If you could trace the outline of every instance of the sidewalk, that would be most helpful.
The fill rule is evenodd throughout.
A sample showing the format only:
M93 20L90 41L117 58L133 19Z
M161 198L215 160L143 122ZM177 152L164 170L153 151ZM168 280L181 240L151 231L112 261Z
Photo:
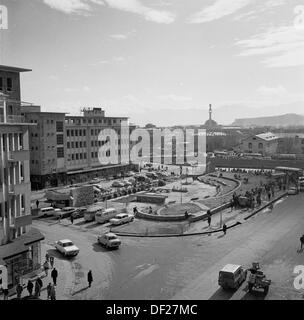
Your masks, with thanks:
M54 266L58 272L57 284L56 289L56 300L68 300L73 288L73 274L72 269L68 261L61 260L55 257ZM53 281L51 277L51 269L50 269L47 277L44 271L40 274L43 284L41 291L41 295L38 299L33 297L29 296L26 286L28 281L25 281L25 285L22 293L21 300L47 300L47 286L49 283L53 284ZM51 245L42 242L41 251L41 260L43 265L45 259L45 255L47 251L54 249ZM16 293L9 296L9 300L13 300L17 299ZM33 281L34 286L36 281Z

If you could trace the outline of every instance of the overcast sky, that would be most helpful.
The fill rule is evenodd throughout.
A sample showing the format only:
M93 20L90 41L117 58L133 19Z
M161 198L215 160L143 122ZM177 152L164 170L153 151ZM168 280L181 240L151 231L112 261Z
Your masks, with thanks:
M104 107L107 115L120 116L130 116L132 122L143 124L150 122L160 125L185 124L201 124L208 118L207 110L210 102L214 107L214 117L219 123L228 124L238 117L291 113L304 113L304 19L299 19L301 0L25 0L0 0L9 8L9 30L0 30L0 64L32 68L33 72L22 75L22 99L40 105L44 111L59 111L78 115L82 107Z

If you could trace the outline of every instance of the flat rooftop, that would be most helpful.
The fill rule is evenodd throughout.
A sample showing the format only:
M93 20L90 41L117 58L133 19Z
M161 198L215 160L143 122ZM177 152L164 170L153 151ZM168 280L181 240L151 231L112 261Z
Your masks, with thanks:
M12 66L0 65L0 71L16 72L18 73L25 72L29 72L33 70L29 69L17 67Z

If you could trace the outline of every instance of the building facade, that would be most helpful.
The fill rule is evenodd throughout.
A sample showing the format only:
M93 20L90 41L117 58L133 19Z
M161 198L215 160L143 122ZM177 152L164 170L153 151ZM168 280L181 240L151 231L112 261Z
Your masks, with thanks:
M30 127L29 137L30 153L30 172L32 187L34 189L39 189L83 182L87 181L94 178L111 176L125 172L133 168L129 163L129 146L126 138L122 137L121 128L122 122L128 123L128 117L106 117L104 110L100 108L86 109L82 110L83 116L67 116L63 113L42 112L39 106L26 107L21 110L27 122L36 125ZM101 130L106 130L111 129L117 133L117 136L113 142L115 145L115 154L118 160L116 164L101 164L99 160L99 149L107 142L107 138L103 141L99 140L99 134ZM104 155L110 156L110 150L103 154ZM127 128L130 132L133 127Z
M66 166L65 151L66 139L64 121L65 123L65 114L61 113L41 112L41 108L39 106L23 107L21 111L27 122L35 125L30 127L29 132L30 162L30 172L32 188L37 190L41 186L48 187L62 185L66 182L65 175L67 170Z
M247 153L258 154L258 153L264 156L270 156L276 154L277 152L278 145L279 139L276 135L270 132L266 132L268 133L264 133L255 135L248 137L241 142L235 149L235 151L243 153Z
M6 266L8 273L8 286L11 287L17 284L19 280L34 272L40 268L40 242L44 237L39 231L31 228L31 210L30 201L31 191L29 159L30 161L29 140L29 125L21 114L20 73L29 71L31 70L5 66L0 66L0 265Z

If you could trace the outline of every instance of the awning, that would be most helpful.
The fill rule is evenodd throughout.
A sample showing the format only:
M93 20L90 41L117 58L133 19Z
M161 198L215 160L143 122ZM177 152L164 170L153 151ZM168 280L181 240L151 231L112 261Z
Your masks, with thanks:
M7 259L23 253L28 251L28 246L36 242L38 242L44 240L44 237L39 230L33 228L25 234L20 236L12 241L12 242L5 245L0 246L0 263L4 263L2 262Z

